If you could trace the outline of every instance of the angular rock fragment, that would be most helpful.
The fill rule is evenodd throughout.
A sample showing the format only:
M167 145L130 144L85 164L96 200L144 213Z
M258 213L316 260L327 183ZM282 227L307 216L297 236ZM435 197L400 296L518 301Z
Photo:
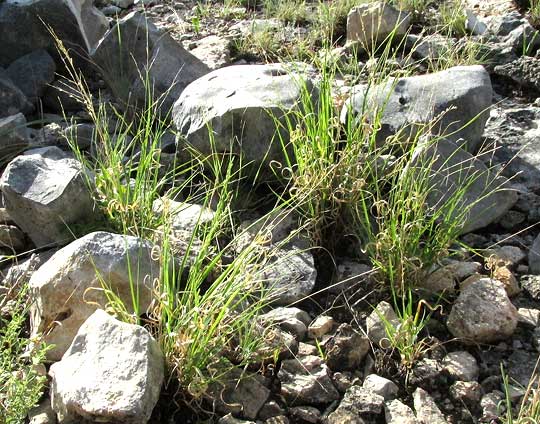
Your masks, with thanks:
M70 155L55 147L29 150L23 155L17 157L11 161L0 178L0 188L4 196L7 211L14 221L29 237L38 248L49 244L64 243L72 239L72 234L69 227L73 225L89 224L95 222L97 215L94 211L94 204L86 184L86 171L80 163Z
M33 301L31 313L31 327L33 335L46 332L43 338L45 342L56 345L46 353L49 360L59 360L72 342L80 327L93 312L100 307L106 307L108 300L105 289L109 290L122 301L128 311L134 312L134 307L139 314L146 313L153 297L153 283L159 276L159 266L152 256L152 245L148 242L132 236L125 236L103 232L94 232L75 241L58 251L32 275L29 283L30 296ZM138 305L133 305L133 299L138 299Z
M102 310L96 310L82 325L69 348L61 360L51 366L51 401L60 423L90 422L107 422L121 424L146 424L159 397L164 377L164 359L158 344L150 334L142 327L118 321Z
M56 68L54 60L46 50L40 49L21 57L15 61L6 69L6 73L13 82L23 93L30 101L35 102L38 98L42 97L48 84L54 80Z

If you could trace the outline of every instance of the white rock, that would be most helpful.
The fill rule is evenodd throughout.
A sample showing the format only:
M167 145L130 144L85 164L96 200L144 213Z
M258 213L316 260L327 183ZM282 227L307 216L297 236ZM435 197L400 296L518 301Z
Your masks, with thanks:
M386 400L394 398L397 394L399 389L397 385L391 381L387 379L376 374L369 374L365 379L363 383L363 387L381 396Z
M536 309L524 308L518 308L518 322L537 328L540 323L540 310Z
M362 48L368 50L374 45L387 41L391 34L396 38L403 37L406 33L412 19L408 13L396 9L387 3L380 1L377 1L357 6L351 9L347 17L347 43L359 43Z
M59 360L71 343L80 327L91 314L99 307L106 307L107 298L103 290L103 284L107 285L124 303L128 311L133 311L131 287L138 295L138 312L142 314L146 312L152 300L152 289L154 281L159 277L159 264L152 259L152 245L148 242L132 236L124 236L103 232L95 232L73 242L57 252L33 274L29 282L30 296L33 301L31 312L31 327L33 336L45 332L44 341L56 345L46 353L49 360ZM129 276L131 272L132 286Z
M479 373L479 368L476 359L469 353L465 351L456 351L448 354L444 357L442 362L444 370L452 377L457 380L466 381L473 381L477 380Z
M508 297L503 284L499 281L488 278L482 278L463 289L451 310L447 323L448 330L456 337L473 342L488 343L506 339L512 335L517 325L518 314L516 309Z
M308 336L313 339L319 339L331 331L334 325L334 320L332 317L324 315L319 315L308 327Z
M230 62L230 41L224 38L214 35L210 35L198 41L197 47L190 51L192 54L199 59L209 67L209 69L214 70L222 67Z
M113 422L119 424L146 424L159 397L164 377L164 359L157 342L143 327L120 322L101 310L96 310L83 324L62 360L51 366L51 401L60 423L70 423L88 420L95 422Z

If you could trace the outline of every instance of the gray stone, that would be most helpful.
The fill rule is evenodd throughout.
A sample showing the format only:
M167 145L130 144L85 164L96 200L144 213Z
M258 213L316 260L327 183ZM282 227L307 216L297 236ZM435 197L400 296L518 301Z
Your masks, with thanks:
M412 34L407 35L407 45L409 45L414 58L428 63L435 62L448 54L450 49L454 47L454 43L452 39L439 34L430 34L421 36Z
M531 298L536 300L540 300L540 275L524 275L520 281L521 285Z
M158 109L165 118L168 114L173 104L188 84L208 73L208 68L202 62L188 52L167 34L162 32L142 15L134 12L119 20L116 25L105 34L91 54L91 58L100 68L104 78L118 100L135 107L144 107L147 93L146 81L148 80Z
M499 406L504 400L505 396L502 392L494 391L483 396L480 402L480 405L482 409L482 420L486 422L490 422L492 420L499 420Z
M38 405L30 410L28 414L29 424L56 424L57 420L56 415L52 408L50 399L47 397Z
M200 205L184 202L179 202L171 200L163 196L162 198L155 200L152 206L154 212L158 215L164 215L169 217L171 229L175 231L185 231L191 234L201 225L212 222L215 216L215 212L211 208Z
M389 343L387 331L387 325L397 329L400 324L399 319L389 302L381 301L374 310L368 317L366 321L367 333L368 338L374 343L378 344L384 348L389 348Z
M63 41L67 48L77 48L78 52L87 53L93 47L108 28L108 22L105 16L93 6L93 0L28 0L24 1L14 0L6 0L0 3L0 38L2 42L0 46L0 66L6 66L20 57L40 49L46 49L52 56L57 55L55 40L46 26L50 26L59 39Z
M499 65L495 67L495 73L510 79L524 89L531 89L536 91L540 91L540 78L539 74L540 70L540 59L527 56L523 56L507 64Z
M33 106L23 93L13 82L2 68L0 68L0 118L15 115L19 113L27 114L33 111Z
M41 49L23 56L12 63L6 70L8 76L30 101L34 102L40 97L42 97L48 84L54 80L56 68L54 60L47 51Z
M289 409L289 413L292 418L302 422L315 424L319 422L321 416L321 412L316 408L308 406L303 406L299 407L294 407Z
M369 388L352 385L346 392L337 409L339 409L348 411L360 416L365 415L371 416L372 415L377 415L381 413L384 402L384 397L375 393Z
M180 150L185 149L187 143L204 154L209 154L213 151L243 154L245 163L253 162L253 166L268 164L273 160L283 162L283 151L279 138L276 134L277 122L286 126L285 114L298 107L304 89L313 93L313 82L305 73L281 64L269 65L232 66L216 70L199 79L188 86L175 104L173 112L174 123L179 133L178 143ZM285 140L289 139L285 129L281 129L281 136ZM213 132L212 143L209 137L209 129Z
M305 356L297 359L292 359L284 361L278 374L281 384L281 394L285 399L289 405L308 405L329 403L339 399L339 393L334 386L330 377L330 371L319 356Z
M0 188L4 196L7 211L16 223L29 237L38 248L53 243L64 243L73 238L68 227L75 224L89 224L95 221L94 205L85 180L87 172L77 160L55 147L31 150L11 161L0 178Z
M490 31L491 32L498 36L506 36L512 31L517 28L526 21L521 14L517 11L510 11L512 12L501 14L497 14L493 16L488 26Z
M462 381L456 381L449 389L450 396L455 400L464 402L469 405L476 405L480 402L482 394L482 386L478 382L474 381L470 381L466 382Z
M444 369L450 376L456 380L465 381L477 381L479 374L479 368L476 359L469 353L465 351L456 351L448 354L444 357L442 362Z
M529 251L528 259L530 272L534 274L540 275L540 233L535 239Z
M11 160L14 156L23 151L29 146L29 132L27 126L27 121L22 113L21 113L3 118L0 118L0 149L2 162Z
M134 4L134 0L111 0L111 3L116 6L123 9L126 9L130 7Z
M83 324L61 361L51 365L51 401L61 423L82 422L86 420L97 422L112 422L120 424L146 424L159 397L164 377L164 358L156 341L143 327L118 321L102 310L96 310Z
M358 369L366 355L369 351L371 346L367 337L353 329L351 325L344 323L339 326L335 333L328 339L324 345L326 360L330 368L334 371L353 370Z
M413 395L414 406L419 424L446 424L448 423L444 416L429 394L424 390L420 388L417 388Z
M540 33L536 30L525 20L523 23L514 29L505 37L503 41L505 45L510 47L516 54L523 55L528 55L535 51L540 45Z
M331 316L323 315L319 315L314 321L309 324L308 329L308 337L312 339L320 339L331 331L335 323L333 318Z
M337 294L348 289L353 289L368 281L373 272L373 268L367 265L353 261L345 260L338 264L335 280L332 285L328 289L329 293Z
M307 326L311 320L311 318L308 313L296 307L278 307L264 314L260 317L263 322L278 324L281 329L290 333L296 336L298 340L303 340L307 332Z
M63 114L66 112L70 112L83 110L84 106L80 99L80 93L76 86L71 82L62 78L61 80L57 80L47 86L43 98L44 105L55 113Z
M205 64L211 71L222 67L226 65L230 62L230 42L231 41L216 35L211 35L197 41L197 47L190 51L191 53Z
M362 85L353 87L353 94L343 107L341 115L342 122L357 116L367 117L371 123L380 115L381 128L377 133L377 142L383 144L387 138L400 132L402 136L415 134L426 124L437 121L431 129L432 133L445 136L449 140L458 142L469 151L475 151L480 145L484 128L489 115L488 110L492 102L492 90L489 74L482 66L458 66L443 71L425 75L393 79L374 87ZM452 90L440 89L451 86Z
M465 9L466 18L465 27L467 31L473 35L483 35L487 30L487 25L479 19L473 11L469 9Z
M0 248L5 248L14 254L22 252L26 245L24 233L16 227L11 225L0 225Z
M31 329L34 336L46 332L42 339L47 343L56 345L46 353L49 360L59 360L70 345L82 324L99 307L106 307L108 300L104 289L112 290L124 303L128 311L134 312L132 291L136 289L138 297L137 313L145 314L153 298L153 283L159 276L159 266L152 258L152 245L148 242L132 236L125 236L103 232L95 232L87 235L71 243L58 251L32 275L29 284L32 302L31 319Z
M448 318L447 327L454 336L469 341L479 343L490 343L508 338L512 335L517 325L518 316L517 310L509 299L503 284L499 281L488 278L482 278L463 289L453 306Z
M346 410L338 408L334 411L328 415L328 417L322 422L325 424L365 424L366 422L360 417L356 414Z
M376 1L368 4L363 4L353 7L349 12L347 16L347 43L357 43L364 49L369 51L374 45L380 44L389 41L391 38L398 39L406 34L411 22L411 17L409 13L397 9L387 3L380 1Z
M215 406L217 410L224 414L230 413L235 416L250 420L255 420L259 412L270 396L270 390L264 385L264 379L259 375L250 375L242 372L241 370L232 368L219 382L212 383L209 390L208 396Z
M362 387L378 395L382 396L385 400L389 400L395 397L399 390L398 386L396 384L389 380L376 374L369 374L365 379L363 383Z
M404 404L400 401L396 399L389 401L385 402L384 409L385 407L385 418L387 424L419 424L411 408Z
M80 123L78 124L74 124L69 126L63 130L64 136L69 143L75 144L78 148L82 150L86 150L90 148L93 143L96 136L96 128L94 124L84 123Z
M535 328L539 326L540 322L540 310L536 309L524 308L518 308L518 322L529 326Z
M426 206L441 219L454 219L461 223L461 235L484 227L496 221L512 207L517 200L517 193L511 189L506 178L500 176L498 172L487 167L480 159L459 148L449 140L442 139L437 141L427 141L419 145L413 154L411 162L411 168L403 172L410 178L411 172L419 178L425 179L429 192L426 199Z

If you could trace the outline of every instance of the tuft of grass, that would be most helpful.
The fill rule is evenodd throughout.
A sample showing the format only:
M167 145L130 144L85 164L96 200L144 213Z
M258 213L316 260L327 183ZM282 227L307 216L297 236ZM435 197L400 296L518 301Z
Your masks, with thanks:
M426 14L430 6L434 5L434 0L390 0L390 3L400 9L410 12L412 15L413 21L417 22L425 20Z
M8 424L20 424L24 421L29 411L38 403L45 388L46 376L39 372L39 367L45 359L45 355L48 348L38 340L28 340L26 332L29 305L26 297L27 285L22 285L21 289L16 298L10 304L10 317L0 315L0 422ZM4 302L0 300L0 309L4 309Z
M466 26L466 22L467 18L465 12L465 6L463 0L446 0L441 4L439 9L440 21L442 32L447 34L450 37L461 37L467 35Z
M540 25L540 0L530 0L529 10L528 10L532 26L536 26Z
M263 4L263 8L266 16L270 18L275 18L287 24L300 25L308 22L309 14L308 6L304 0L264 0Z
M502 382L505 394L504 405L506 409L505 413L502 413L500 418L502 423L507 424L523 424L536 423L540 422L540 376L537 372L539 363L538 360L530 379L520 403L517 406L513 405L511 397L511 382L509 377L506 373L502 364L501 367Z

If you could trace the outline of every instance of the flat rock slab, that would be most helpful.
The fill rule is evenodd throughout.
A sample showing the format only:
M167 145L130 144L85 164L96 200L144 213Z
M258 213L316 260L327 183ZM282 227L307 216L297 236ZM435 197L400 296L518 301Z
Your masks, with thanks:
M51 402L60 424L78 423L86 421L122 424L143 424L147 423L158 400L164 378L164 359L158 344L150 334L142 327L118 321L102 310L96 310L82 325L72 343L60 362L53 364L50 369L51 381Z

